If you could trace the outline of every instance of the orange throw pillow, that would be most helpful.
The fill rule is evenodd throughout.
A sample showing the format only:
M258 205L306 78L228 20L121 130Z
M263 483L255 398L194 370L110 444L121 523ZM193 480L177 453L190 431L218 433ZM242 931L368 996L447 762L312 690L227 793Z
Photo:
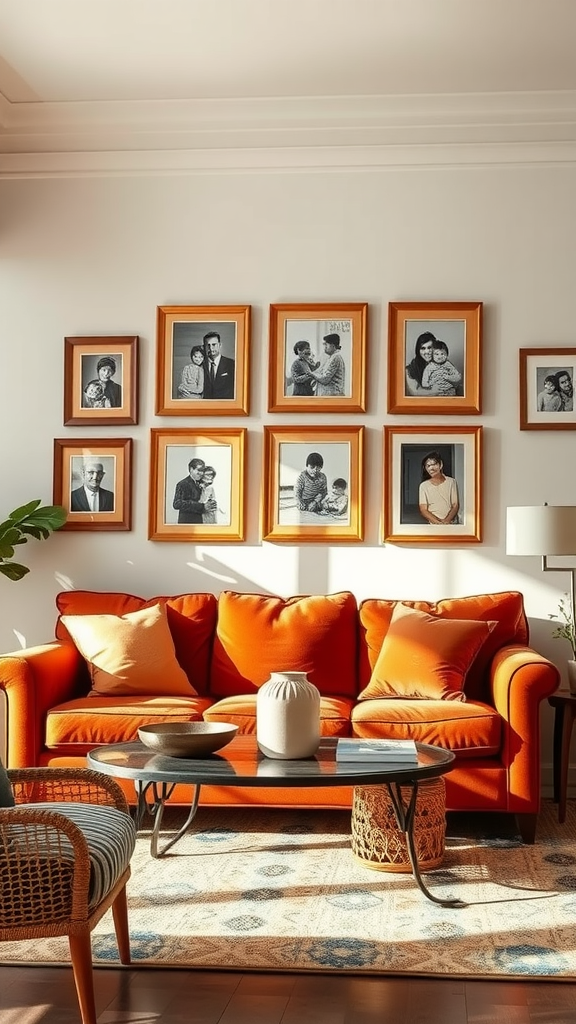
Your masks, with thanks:
M398 603L395 608L368 686L359 695L359 699L386 698L436 699L466 701L463 689L466 673L494 626L493 622L441 618Z
M94 615L62 616L61 620L80 652L88 663L93 695L121 695L194 696L196 692L177 660L164 605L158 604L119 616L110 614Z

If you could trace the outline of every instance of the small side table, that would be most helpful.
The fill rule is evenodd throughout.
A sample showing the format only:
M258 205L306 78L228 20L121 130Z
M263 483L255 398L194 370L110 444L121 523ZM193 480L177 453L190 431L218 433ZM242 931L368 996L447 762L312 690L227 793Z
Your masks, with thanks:
M570 746L573 725L576 718L576 695L567 690L557 692L548 698L548 702L555 710L553 742L553 777L554 801L559 804L558 815L560 824L565 821Z

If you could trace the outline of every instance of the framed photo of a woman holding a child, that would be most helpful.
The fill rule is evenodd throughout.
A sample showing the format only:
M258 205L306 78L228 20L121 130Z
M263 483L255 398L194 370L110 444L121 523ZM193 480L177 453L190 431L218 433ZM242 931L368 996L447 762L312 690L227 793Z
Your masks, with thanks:
M64 425L102 426L133 425L138 424L138 399L137 384L138 362L138 337L114 336L96 337L66 337L64 353Z
M430 414L472 414L481 412L481 378L482 302L393 302L389 304L388 325L388 409L389 413Z
M365 412L365 362L368 303L320 303L276 304L270 305L269 337L269 389L268 412L323 412L336 411Z
M470 426L412 426L402 428L384 427L384 478L383 541L397 543L456 544L481 542L482 535L482 427Z
M520 348L520 430L576 430L576 412L574 404L574 385L576 378L576 348Z

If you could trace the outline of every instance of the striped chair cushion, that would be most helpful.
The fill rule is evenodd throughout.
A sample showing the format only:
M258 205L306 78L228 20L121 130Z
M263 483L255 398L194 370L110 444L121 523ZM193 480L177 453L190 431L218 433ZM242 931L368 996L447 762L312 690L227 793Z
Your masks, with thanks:
M135 847L136 831L134 823L129 815L115 808L106 806L60 802L28 804L21 806L41 810L57 811L77 825L84 835L88 846L91 865L91 874L89 900L90 909L96 907L108 893L128 866ZM62 837L63 849L68 845L67 837ZM73 860L73 851L70 845L70 856Z

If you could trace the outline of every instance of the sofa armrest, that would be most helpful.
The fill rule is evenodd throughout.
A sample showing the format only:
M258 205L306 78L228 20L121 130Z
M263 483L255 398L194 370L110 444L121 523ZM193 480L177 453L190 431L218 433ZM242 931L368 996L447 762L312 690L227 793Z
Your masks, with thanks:
M44 745L44 725L46 713L51 707L77 696L81 685L82 673L85 663L75 646L70 642L57 642L0 655L0 688L5 698L7 743L6 758L7 767L15 768L36 766Z
M518 813L532 813L538 810L540 794L540 703L558 689L561 674L553 663L527 646L521 645L508 645L499 650L493 659L490 671L490 685L493 702L503 721L502 758L509 775L508 786L509 810Z

